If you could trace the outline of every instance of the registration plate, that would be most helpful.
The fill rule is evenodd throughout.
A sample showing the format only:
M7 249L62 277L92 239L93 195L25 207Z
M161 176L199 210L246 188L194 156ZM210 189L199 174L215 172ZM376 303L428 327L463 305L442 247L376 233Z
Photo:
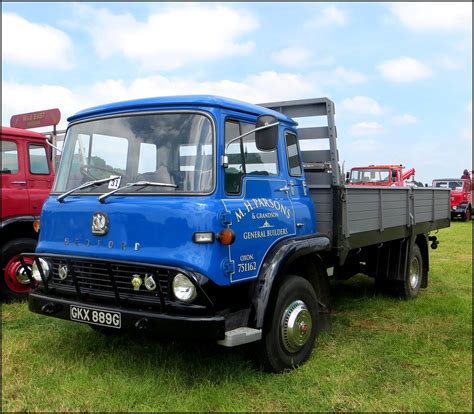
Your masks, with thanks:
M121 329L121 312L107 311L95 308L91 308L82 306L70 305L70 318L71 320L85 323L107 327Z

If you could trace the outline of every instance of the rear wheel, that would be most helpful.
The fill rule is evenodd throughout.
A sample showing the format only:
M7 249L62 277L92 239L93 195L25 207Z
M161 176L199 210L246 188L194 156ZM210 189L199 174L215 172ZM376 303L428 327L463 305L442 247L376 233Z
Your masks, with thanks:
M413 247L410 258L408 273L407 277L405 281L400 281L398 287L399 295L406 299L411 299L415 298L418 294L421 287L423 271L423 261L420 249L416 243Z
M318 302L312 285L304 278L297 276L288 276L286 280L282 283L269 305L268 314L264 327L263 337L259 344L259 355L265 371L281 372L287 369L293 369L305 362L309 357L314 345L318 328Z
M0 279L1 297L6 301L25 298L33 287L27 275L27 272L20 260L20 253L34 252L36 245L36 240L28 238L19 238L8 242L1 248L1 260L2 276ZM24 261L26 266L31 270L33 259L25 256Z
M407 300L416 298L420 290L422 281L424 268L423 259L419 247L415 243L410 254L407 277L403 280L380 279L376 278L375 282L377 290L383 293L400 297Z

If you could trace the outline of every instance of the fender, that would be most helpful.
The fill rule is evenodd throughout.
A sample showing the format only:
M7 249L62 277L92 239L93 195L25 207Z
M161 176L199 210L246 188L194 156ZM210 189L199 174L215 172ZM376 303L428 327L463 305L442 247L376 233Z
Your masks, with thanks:
M39 216L26 215L24 216L18 216L12 217L2 220L0 220L0 229L2 229L6 227L11 224L19 222L29 222L33 223L35 220L39 219Z
M330 240L326 235L320 234L313 234L300 237L295 237L283 240L275 245L270 251L265 258L256 282L251 301L255 311L255 316L256 328L262 328L266 309L268 304L273 283L279 272L283 268L299 257L321 251L329 250L331 245Z

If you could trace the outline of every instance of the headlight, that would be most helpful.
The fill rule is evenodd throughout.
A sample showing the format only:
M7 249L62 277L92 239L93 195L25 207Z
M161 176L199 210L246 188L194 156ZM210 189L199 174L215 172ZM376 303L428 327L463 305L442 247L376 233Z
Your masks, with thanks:
M50 273L50 267L48 263L43 259L41 258L37 259L39 260L43 273L43 274L46 279L49 277ZM37 260L35 260L32 266L32 276L36 281L41 282L42 280L40 272L37 264Z
M174 278L172 284L173 293L176 298L181 301L186 302L191 302L196 298L197 294L196 289L194 285L188 277L180 273L178 273Z

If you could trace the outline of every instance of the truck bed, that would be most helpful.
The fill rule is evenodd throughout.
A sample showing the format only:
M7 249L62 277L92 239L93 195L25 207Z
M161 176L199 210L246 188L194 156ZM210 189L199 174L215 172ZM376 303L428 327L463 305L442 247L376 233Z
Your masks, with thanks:
M335 104L327 98L310 99L266 103L262 105L297 119L319 117L319 122L311 121L318 126L308 126L308 122L298 130L298 136L307 185L316 210L317 231L329 237L340 261L344 261L347 254L350 250L396 240L450 226L450 191L445 189L420 187L352 186L344 186L344 175L340 165L337 144L337 130L335 122Z
M434 188L410 187L381 187L347 186L335 187L309 184L310 194L314 204L317 216L318 231L328 235L336 248L353 249L429 231L449 226L450 214L450 192Z

